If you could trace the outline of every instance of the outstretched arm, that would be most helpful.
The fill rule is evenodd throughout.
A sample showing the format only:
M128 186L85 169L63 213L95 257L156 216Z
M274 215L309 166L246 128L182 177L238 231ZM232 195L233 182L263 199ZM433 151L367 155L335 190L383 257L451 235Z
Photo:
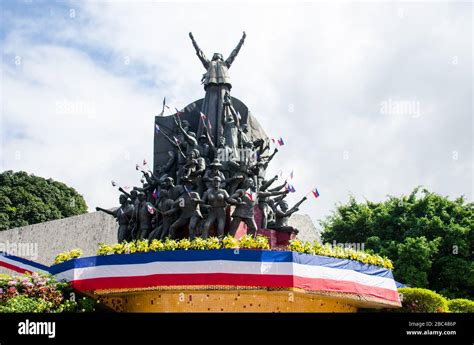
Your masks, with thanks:
M227 67L230 67L234 60L238 54L243 44L246 37L246 35L245 31L244 31L241 39L235 49L231 52L230 56L226 59L225 64L226 62Z
M268 190L268 191L272 192L277 191L279 191L286 186L287 182L285 179L284 183L278 186Z
M264 191L269 187L278 179L278 175L276 175L271 179L269 180L264 182L260 187L260 191Z
M119 191L122 192L126 197L127 195L127 198L131 199L131 195L127 192L121 187L119 187Z
M108 214L114 216L115 218L116 214L114 211L112 211L98 207L96 207L96 211L101 211Z
M207 142L211 149L214 151L216 150L216 148L213 142L211 137L207 126L204 126L203 129L203 133L206 137Z
M196 53L198 57L202 63L204 67L207 71L210 62L199 47L194 39L194 38L191 32L188 34L192 41L192 43L196 51Z

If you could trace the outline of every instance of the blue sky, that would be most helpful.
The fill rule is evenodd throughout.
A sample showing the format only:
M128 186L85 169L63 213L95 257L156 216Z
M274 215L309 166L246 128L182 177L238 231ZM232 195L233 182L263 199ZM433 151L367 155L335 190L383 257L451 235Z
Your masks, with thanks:
M110 185L112 178L124 185L137 185L140 179L133 166L145 158L151 162L153 139L153 118L161 109L161 101L165 96L171 106L181 108L204 95L200 80L203 71L187 36L191 30L207 55L218 52L228 55L245 29L248 38L230 71L233 84L232 94L246 103L270 136L283 137L285 142L268 173L273 174L282 168L285 175L294 169L296 193L289 198L295 201L316 185L322 197L308 202L300 209L316 220L326 217L338 202L346 202L350 194L359 199L382 200L388 195L406 194L419 185L454 198L464 194L471 201L473 193L472 112L472 4L467 2L384 3L358 2L278 3L179 3L111 1L3 1L1 24L1 169L24 170L46 178L51 177L73 186L84 195L90 208L116 205L118 194Z

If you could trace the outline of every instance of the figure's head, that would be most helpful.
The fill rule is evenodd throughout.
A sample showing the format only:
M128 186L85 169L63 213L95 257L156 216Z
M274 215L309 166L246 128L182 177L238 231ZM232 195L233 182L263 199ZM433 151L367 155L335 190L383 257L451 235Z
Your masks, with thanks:
M218 140L219 147L224 147L225 145L225 138L224 136L220 136Z
M215 171L218 170L223 167L222 164L221 164L219 159L214 159L214 160L210 165L211 169Z
M221 178L219 176L215 176L214 178L213 176L212 182L212 186L215 188L219 188L221 183Z
M166 177L163 182L164 183L162 183L165 188L169 188L173 186L174 185L174 181L172 177Z
M201 135L199 138L199 143L202 145L207 144L207 139L206 135Z
M193 149L190 153L190 155L192 159L196 159L200 157L200 154L198 150L197 149Z
M132 190L130 193L130 195L132 199L133 200L137 198L138 194L137 190Z
M119 197L119 203L122 204L126 203L127 201L127 196L126 196L123 194L122 193Z
M143 193L138 193L138 200L140 201L144 201L145 199L145 194Z
M212 60L213 61L218 61L216 60L224 61L223 56L222 54L218 53L214 53Z
M183 129L188 130L190 125L189 126L189 122L186 120L184 120L181 122Z
M284 200L282 200L279 204L282 211L285 212L288 210L288 203Z
M164 189L161 189L159 193L159 197L162 198L168 198L169 194L168 190Z
M251 178L246 178L242 184L242 188L244 189L248 189L255 190L255 184L253 179Z

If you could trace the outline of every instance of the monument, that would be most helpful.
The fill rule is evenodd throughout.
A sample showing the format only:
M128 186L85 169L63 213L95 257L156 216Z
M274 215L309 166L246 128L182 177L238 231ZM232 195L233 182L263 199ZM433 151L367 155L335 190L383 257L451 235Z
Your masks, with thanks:
M270 141L262 128L244 103L230 95L232 87L229 70L245 41L245 31L237 46L225 61L221 53L215 53L210 61L197 44L192 33L188 33L197 55L206 70L201 80L205 91L204 98L191 103L182 110L168 116L155 116L154 157L153 171L142 170L144 179L143 186L133 188L138 194L136 199L127 193L121 195L130 199L126 206L128 211L133 206L132 218L123 216L122 205L116 212L121 226L118 241L128 240L164 238L168 235L173 239L217 236L220 240L229 233L238 237L246 233L256 234L260 230L279 232L289 235L283 245L296 236L298 230L287 226L282 219L288 219L306 198L290 209L284 199L289 192L285 182L276 188L269 188L277 181L278 175L266 181L266 169L278 150L270 151ZM124 236L124 224L128 220L129 237ZM279 207L287 207L285 212Z
M400 307L400 301L391 270L393 264L387 259L354 252L327 248L316 242L312 244L297 239L299 222L292 223L291 218L310 193L319 196L317 189L311 191L290 207L286 198L292 187L277 176L266 177L267 168L279 150L271 147L271 142L258 122L243 102L232 96L229 70L244 44L246 32L227 59L217 52L210 61L198 46L193 35L189 34L197 55L206 70L201 80L206 95L173 114L164 117L164 109L154 120L154 160L152 169L147 169L147 163L135 166L143 175L140 185L128 190L112 181L112 185L118 188L120 206L115 209L95 208L108 215L95 213L94 217L114 217L118 224L115 244L108 245L101 243L95 256L72 257L51 267L0 252L0 265L21 272L44 272L71 283L74 288L100 301L115 311L200 312L236 311L243 312L300 312L304 311L355 312L359 308Z

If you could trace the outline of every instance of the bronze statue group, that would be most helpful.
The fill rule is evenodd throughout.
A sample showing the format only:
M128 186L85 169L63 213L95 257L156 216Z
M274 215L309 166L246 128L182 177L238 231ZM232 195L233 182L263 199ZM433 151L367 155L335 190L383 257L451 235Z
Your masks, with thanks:
M306 196L290 209L285 199L289 192L285 181L277 186L273 186L278 179L278 174L269 180L265 180L265 172L270 162L278 151L277 147L270 155L270 144L261 138L252 139L247 121L243 124L240 114L234 109L230 95L231 86L228 69L240 50L245 38L245 33L237 46L225 62L221 54L215 54L210 62L201 51L190 33L193 45L199 58L207 70L202 79L206 93L201 110L201 119L198 130L199 136L191 129L189 123L181 118L178 113L174 115L174 131L167 133L156 124L156 135L163 135L173 149L168 151L168 157L165 163L156 168L154 172L141 169L143 176L141 187L135 187L129 192L119 186L121 193L119 198L120 206L116 210L97 209L115 217L119 225L118 234L118 242L145 239L179 238L188 234L190 239L197 237L207 238L212 235L223 238L226 232L234 237L241 223L245 223L248 234L256 235L258 229L271 229L290 232L297 231L288 225L289 218L306 198ZM212 119L216 125L211 134L210 122L206 123L205 119ZM255 210L259 210L259 224L256 223Z

